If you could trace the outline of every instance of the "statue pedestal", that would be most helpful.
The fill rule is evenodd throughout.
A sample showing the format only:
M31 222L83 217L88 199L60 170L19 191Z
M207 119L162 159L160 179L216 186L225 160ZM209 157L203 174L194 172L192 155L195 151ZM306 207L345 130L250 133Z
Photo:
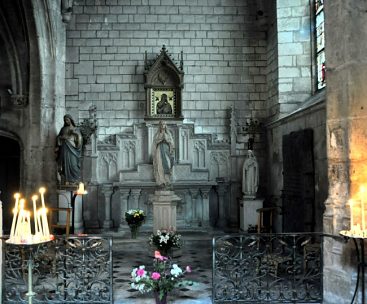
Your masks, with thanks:
M83 233L84 229L83 214L83 205L82 203L83 199L81 195L75 196L75 203L74 210L71 210L71 212L74 212L74 232L75 234L79 233ZM72 203L71 203L73 195L73 190L57 190L58 194L58 208L72 208ZM62 225L66 225L66 212L59 211L57 224ZM70 216L70 229L72 226L72 216Z
M166 229L173 228L171 229L176 229L176 208L177 202L181 200L173 191L160 191L156 190L152 199L153 207L153 233L157 233L157 230Z
M254 226L258 224L258 218L259 214L255 211L258 209L263 207L263 203L264 199L253 199L244 197L240 202L240 229L246 232L247 232L248 229L250 225Z

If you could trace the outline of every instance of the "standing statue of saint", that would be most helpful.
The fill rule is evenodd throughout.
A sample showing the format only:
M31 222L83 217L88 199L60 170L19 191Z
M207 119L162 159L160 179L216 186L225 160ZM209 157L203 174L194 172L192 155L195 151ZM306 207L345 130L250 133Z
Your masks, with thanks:
M77 127L71 115L67 114L64 117L64 124L59 133L56 139L56 146L55 151L57 155L56 161L57 159L58 172L61 177L61 184L66 185L71 184L75 184L79 182L81 178L81 158L82 146L83 142L81 133Z
M171 179L172 171L174 156L174 142L171 133L167 129L166 123L160 120L158 130L154 136L153 141L152 147L153 165L153 171L156 183L160 188L169 188L171 184Z
M244 195L244 197L249 198L256 198L257 190L258 190L259 178L258 162L252 150L248 150L247 158L245 159L243 167L243 168L242 191Z

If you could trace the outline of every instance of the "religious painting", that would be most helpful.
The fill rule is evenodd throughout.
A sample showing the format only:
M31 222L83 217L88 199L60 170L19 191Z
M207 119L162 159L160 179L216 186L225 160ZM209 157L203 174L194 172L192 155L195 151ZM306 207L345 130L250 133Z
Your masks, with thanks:
M162 117L174 117L176 113L176 93L175 89L169 89L165 88L163 89L155 88L151 90L151 116Z

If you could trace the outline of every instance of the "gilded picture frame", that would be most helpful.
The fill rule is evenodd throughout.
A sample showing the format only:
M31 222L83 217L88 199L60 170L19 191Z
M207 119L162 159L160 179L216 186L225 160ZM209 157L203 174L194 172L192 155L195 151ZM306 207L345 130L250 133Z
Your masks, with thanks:
M162 89L158 88L155 88L151 89L151 116L160 117L175 117L176 113L176 90L172 88L173 89L166 88Z

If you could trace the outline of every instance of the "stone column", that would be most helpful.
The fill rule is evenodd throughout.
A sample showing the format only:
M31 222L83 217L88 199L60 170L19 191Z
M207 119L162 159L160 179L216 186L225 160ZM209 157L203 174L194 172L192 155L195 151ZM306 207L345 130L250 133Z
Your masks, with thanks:
M216 223L219 228L224 228L226 227L226 223L225 204L225 196L228 190L228 186L227 183L222 182L218 182L217 188L218 198L218 218Z
M206 187L200 189L202 196L202 201L203 199L202 206L202 224L204 227L208 227L210 223L209 222L210 217L209 208L209 195L211 188L212 187Z
M102 192L105 198L105 219L103 223L103 228L108 230L113 227L113 223L111 219L111 205L112 195L113 191L112 186L103 186L102 188Z
M198 208L201 206L198 206L198 197L200 193L199 189L194 188L189 190L192 198L192 216L193 222L198 224L199 226L201 223L201 218L199 218Z
M128 205L127 207L128 202L128 198L130 193L130 189L128 188L121 188L119 189L120 193L120 197L121 213L121 219L120 223L119 230L123 230L124 226L125 228L127 224L125 218L125 213L128 209Z
M367 47L367 21L366 6L363 1L345 0L347 1L325 1L326 68L327 116L327 137L326 141L328 164L329 195L325 204L326 208L323 221L324 233L338 235L340 230L349 229L350 225L349 199L357 198L360 190L360 186L367 183L367 107L366 103L367 91L367 63L366 59ZM352 244L328 238L324 243L324 269L324 303L349 303L356 283L357 262L355 258L355 251L351 250Z

